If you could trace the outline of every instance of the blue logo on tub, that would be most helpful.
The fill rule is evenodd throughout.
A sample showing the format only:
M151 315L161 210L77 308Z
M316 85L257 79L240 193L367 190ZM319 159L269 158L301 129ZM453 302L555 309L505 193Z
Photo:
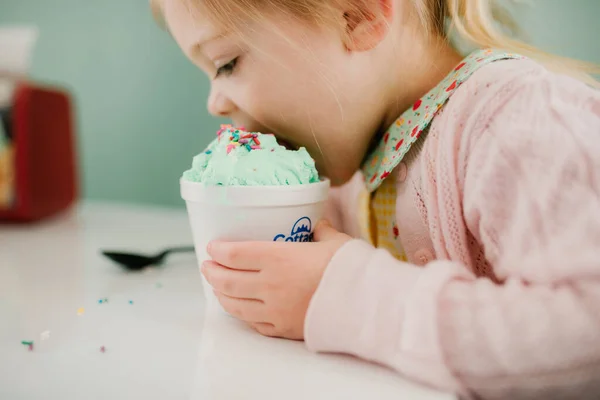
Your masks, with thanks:
M305 216L296 221L292 228L289 237L283 234L279 234L274 237L273 241L298 242L309 242L313 241L312 224L310 218Z

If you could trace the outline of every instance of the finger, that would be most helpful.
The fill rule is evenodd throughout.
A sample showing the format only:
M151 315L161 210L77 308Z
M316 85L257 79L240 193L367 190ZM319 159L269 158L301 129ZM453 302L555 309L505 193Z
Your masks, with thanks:
M255 330L261 334L265 336L274 337L279 337L278 332L275 326L270 323L258 322L256 323L251 323L250 326Z
M213 261L205 261L202 265L202 272L208 282L212 288L231 297L254 299L259 299L260 286L259 277L256 271L246 271L230 269Z
M345 235L339 232L331 225L329 221L325 220L321 220L315 228L314 237L316 242L335 240Z
M232 269L251 271L259 271L265 266L276 265L285 259L286 251L288 243L256 242L217 242L209 243L207 250L212 259L218 263Z
M228 296L215 290L214 292L223 308L234 317L246 322L253 323L259 323L265 320L265 307L262 301L251 299L236 298Z

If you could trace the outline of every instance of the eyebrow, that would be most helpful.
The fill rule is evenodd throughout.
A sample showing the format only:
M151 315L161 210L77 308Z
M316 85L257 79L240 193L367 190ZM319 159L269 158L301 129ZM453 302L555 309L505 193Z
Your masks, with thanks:
M194 61L194 63L202 69L207 69L212 70L216 68L212 62L207 56L203 48L207 44L213 41L223 38L227 37L227 35L223 33L211 33L205 37L195 43L191 52L190 55Z
M225 38L226 36L225 34L221 33L217 33L209 35L205 38L203 38L195 44L195 47L200 50L208 43L214 41L218 39Z

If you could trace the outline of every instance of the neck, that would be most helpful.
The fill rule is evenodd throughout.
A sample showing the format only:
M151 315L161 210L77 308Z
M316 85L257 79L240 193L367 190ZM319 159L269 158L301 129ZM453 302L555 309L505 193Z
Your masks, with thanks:
M379 133L383 134L399 117L419 99L441 82L463 58L446 40L429 41L425 46L415 46L414 41L409 48L418 50L410 52L410 58L399 59L400 55L392 54L395 63L391 62L387 65L397 66L389 72L393 83L386 88L387 94L387 104ZM400 65L400 70L396 67Z

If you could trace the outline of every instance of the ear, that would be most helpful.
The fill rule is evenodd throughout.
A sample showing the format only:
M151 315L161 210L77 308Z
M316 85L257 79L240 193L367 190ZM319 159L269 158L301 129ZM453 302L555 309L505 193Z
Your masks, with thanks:
M385 37L388 31L392 18L392 8L393 0L351 0L349 6L343 13L345 24L344 44L347 50L356 52L367 51L377 46Z

